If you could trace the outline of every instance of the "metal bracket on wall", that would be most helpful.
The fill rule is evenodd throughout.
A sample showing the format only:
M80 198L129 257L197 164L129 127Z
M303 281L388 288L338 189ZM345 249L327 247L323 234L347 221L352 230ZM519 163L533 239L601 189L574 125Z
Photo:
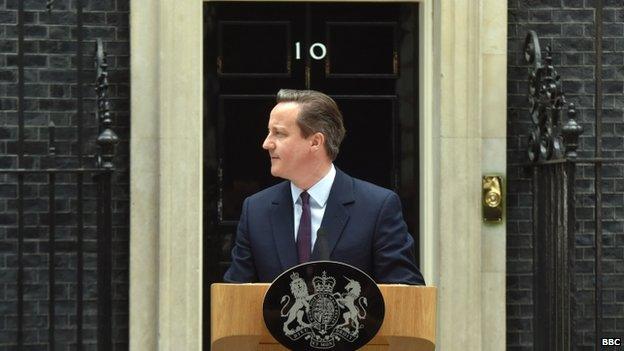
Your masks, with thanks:
M503 212L503 201L502 178L499 176L487 175L482 177L482 214L484 222L502 222Z

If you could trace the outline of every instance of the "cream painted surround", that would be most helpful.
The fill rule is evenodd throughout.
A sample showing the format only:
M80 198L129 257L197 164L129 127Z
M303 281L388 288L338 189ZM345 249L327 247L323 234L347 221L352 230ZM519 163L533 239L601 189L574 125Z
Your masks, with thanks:
M507 2L499 0L420 0L420 77L421 241L421 266L427 283L439 287L437 350L505 350L505 292L506 224L484 225L480 216L481 175L490 173L506 174L506 74ZM202 336L202 296L202 0L132 0L131 5L131 233L130 286L130 350L201 350Z

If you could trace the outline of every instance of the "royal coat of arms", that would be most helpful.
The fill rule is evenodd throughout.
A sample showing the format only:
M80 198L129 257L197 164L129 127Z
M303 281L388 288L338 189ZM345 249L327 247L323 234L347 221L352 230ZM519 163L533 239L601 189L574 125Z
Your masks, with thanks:
M318 349L332 349L337 341L352 342L358 338L360 329L364 328L368 302L366 297L360 296L361 290L361 284L356 280L343 276L347 281L343 292L333 292L336 285L336 279L323 271L320 276L314 276L312 282L314 293L310 294L306 283L296 271L291 274L290 290L291 294L284 295L281 299L282 308L280 314L283 319L283 332L292 341L304 338L309 341L310 347Z

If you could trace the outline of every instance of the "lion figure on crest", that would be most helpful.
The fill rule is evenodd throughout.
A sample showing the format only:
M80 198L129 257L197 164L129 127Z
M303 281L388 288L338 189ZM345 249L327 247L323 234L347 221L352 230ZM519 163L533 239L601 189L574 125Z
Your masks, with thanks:
M286 321L283 325L283 330L286 335L293 334L296 330L289 329L288 326L296 319L300 327L308 327L310 324L303 321L304 313L308 312L310 307L309 300L313 297L309 295L307 286L304 280L299 277L298 273L293 273L291 276L290 290L294 297L294 301L292 305L285 314L284 311L290 302L290 296L284 295L281 300L282 307L281 312L281 317L288 317Z

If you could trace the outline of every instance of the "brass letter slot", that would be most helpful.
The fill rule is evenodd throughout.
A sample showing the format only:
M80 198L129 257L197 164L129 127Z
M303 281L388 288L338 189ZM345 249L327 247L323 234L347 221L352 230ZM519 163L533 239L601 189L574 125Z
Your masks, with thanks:
M487 222L497 222L502 221L503 207L502 180L500 176L483 176L482 181L482 198L483 220Z

